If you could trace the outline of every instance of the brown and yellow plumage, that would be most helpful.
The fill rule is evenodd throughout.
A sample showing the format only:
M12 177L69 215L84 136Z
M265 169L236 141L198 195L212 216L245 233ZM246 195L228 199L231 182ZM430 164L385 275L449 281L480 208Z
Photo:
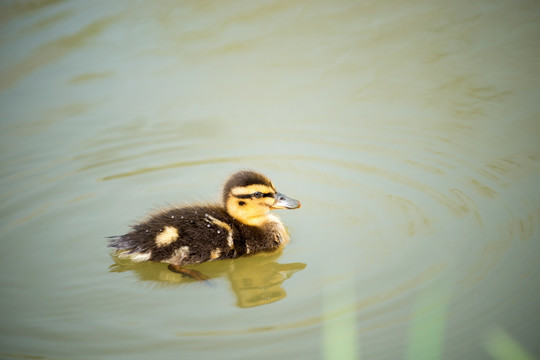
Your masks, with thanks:
M110 238L110 246L117 249L119 256L129 258L135 261L152 261L169 263L169 269L199 279L206 278L197 272L183 268L183 265L195 264L213 260L234 258L244 255L276 250L285 245L289 240L288 234L278 217L268 212L272 209L294 209L300 207L300 202L277 192L271 181L262 174L252 171L240 171L231 176L226 183L223 190L223 205L197 205L168 209L153 215L145 222L132 226L133 230L127 234Z

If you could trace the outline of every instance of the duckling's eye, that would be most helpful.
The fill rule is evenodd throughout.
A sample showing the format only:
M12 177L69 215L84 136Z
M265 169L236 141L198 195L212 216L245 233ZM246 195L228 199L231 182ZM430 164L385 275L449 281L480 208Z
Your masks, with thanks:
M264 194L261 192L256 192L252 194L253 197L257 199L258 199L262 198Z

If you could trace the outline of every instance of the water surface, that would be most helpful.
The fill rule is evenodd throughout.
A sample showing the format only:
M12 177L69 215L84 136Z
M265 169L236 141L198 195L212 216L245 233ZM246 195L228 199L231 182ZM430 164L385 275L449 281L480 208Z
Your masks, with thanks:
M406 1L283 2L279 1L185 2L8 1L0 3L0 179L1 293L0 357L58 359L238 359L242 358L349 359L540 359L538 296L540 273L540 101L540 5L534 1ZM197 269L212 277L212 287L169 273L165 264L135 264L114 259L104 236L122 234L156 208L194 201L218 201L221 186L228 175L246 167L268 174L280 192L303 201L301 210L279 212L293 239L283 253L202 264Z

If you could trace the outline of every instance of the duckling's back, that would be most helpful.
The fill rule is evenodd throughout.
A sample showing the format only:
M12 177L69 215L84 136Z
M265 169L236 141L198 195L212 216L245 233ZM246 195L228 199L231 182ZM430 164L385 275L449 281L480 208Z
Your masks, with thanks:
M234 239L235 235L234 222L222 206L193 206L167 210L152 216L147 221L133 226L133 230L127 234L111 238L109 246L121 250L118 256L129 258L135 261L156 261L179 265L193 264L211 260L233 258L237 256L240 249L236 249Z

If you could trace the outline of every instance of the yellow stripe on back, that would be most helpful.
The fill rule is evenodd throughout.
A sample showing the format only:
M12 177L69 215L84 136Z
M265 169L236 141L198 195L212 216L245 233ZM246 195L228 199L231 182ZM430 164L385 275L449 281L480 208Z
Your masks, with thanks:
M178 231L175 227L170 226L166 226L163 231L156 236L155 241L155 242L158 247L162 247L170 244L177 240L179 236Z
M230 225L220 220L219 220L212 216L208 215L207 217L211 220L211 222L223 228L228 232L227 241L229 248L232 249L234 248L233 237L233 231Z

